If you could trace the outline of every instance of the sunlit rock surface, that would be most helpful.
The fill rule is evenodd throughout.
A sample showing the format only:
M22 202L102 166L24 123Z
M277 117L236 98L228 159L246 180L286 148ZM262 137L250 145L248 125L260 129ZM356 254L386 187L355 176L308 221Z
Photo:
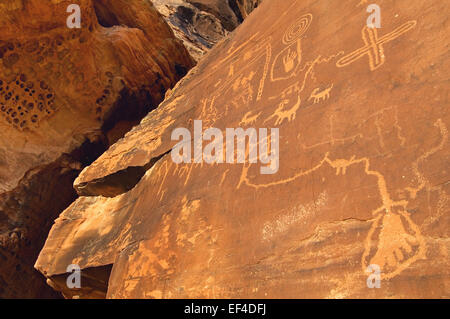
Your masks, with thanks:
M450 123L448 95L448 9L445 1L382 1L382 28L378 30L366 27L366 1L310 0L265 0L232 35L214 48L177 86L160 106L80 174L73 186L82 196L59 216L35 265L64 296L92 297L89 285L80 291L70 290L60 283L69 264L79 264L89 278L94 269L101 269L104 294L110 298L449 298L449 174L450 152L448 134ZM176 142L170 140L174 128L184 127L192 130L194 120L202 120L204 128L280 128L280 165L277 174L260 175L261 164L174 164L169 153ZM381 287L370 289L367 284L369 265L381 269ZM112 269L108 283L104 282L108 269ZM92 285L92 292L102 285Z
M108 1L108 7L103 0L55 1L29 0L5 0L0 2L0 219L0 297L51 297L55 295L33 266L54 219L77 197L71 185L82 168L90 163L162 101L166 90L170 88L193 66L194 62L185 48L149 1L125 0ZM81 29L69 29L66 24L68 6L75 3L81 6Z

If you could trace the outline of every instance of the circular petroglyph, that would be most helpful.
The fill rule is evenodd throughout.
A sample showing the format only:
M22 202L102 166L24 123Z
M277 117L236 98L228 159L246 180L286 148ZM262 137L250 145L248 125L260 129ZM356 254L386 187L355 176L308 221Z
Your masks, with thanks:
M311 14L306 14L301 17L297 20L288 28L283 37L283 42L286 46L287 45L291 44L301 38L306 32L309 28L311 24L313 17Z

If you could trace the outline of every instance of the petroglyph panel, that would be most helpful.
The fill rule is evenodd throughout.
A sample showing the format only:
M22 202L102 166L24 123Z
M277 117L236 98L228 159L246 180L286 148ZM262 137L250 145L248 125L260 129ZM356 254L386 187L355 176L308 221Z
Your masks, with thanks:
M440 297L448 295L448 256L449 168L450 150L448 138L449 117L445 70L449 68L442 24L448 19L441 1L423 4L400 1L394 6L383 1L383 29L367 28L363 1L267 0L230 38L217 45L177 87L158 111L148 115L143 124L84 172L92 181L133 165L139 151L144 149L150 159L164 154L132 191L123 194L119 201L133 204L128 211L134 231L133 244L120 245L108 297L266 298L271 297L295 298ZM246 164L174 164L168 152L174 145L168 136L173 127L192 127L193 120L203 120L206 127L278 128L280 133L280 167L276 174L262 175L259 170L267 164L249 162L250 146L246 147ZM160 147L152 149L139 145L139 134L143 140L154 139L155 125L167 111L173 123L161 131ZM368 289L366 268L375 263L381 268L381 289ZM261 142L271 144L268 137ZM422 287L437 287L432 291Z

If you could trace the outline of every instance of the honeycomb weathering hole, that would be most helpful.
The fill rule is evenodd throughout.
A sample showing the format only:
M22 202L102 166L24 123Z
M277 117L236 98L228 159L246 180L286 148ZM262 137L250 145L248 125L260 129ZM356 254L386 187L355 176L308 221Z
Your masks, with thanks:
M37 85L32 81L28 81L28 77L24 74L20 74L9 83L6 80L0 79L0 112L7 123L17 129L22 130L33 127L38 127L39 121L53 114L56 110L54 102L55 98L55 94L44 81L37 81Z

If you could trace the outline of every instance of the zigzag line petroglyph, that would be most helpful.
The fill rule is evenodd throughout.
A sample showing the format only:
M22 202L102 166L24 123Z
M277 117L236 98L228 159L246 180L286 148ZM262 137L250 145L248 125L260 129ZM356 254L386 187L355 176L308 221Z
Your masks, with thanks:
M436 153L443 150L448 141L448 129L441 119L438 119L433 125L439 129L442 138L439 144L418 158L412 165L412 170L418 183L417 187L407 187L405 190L409 193L411 198L414 199L417 197L419 192L425 189L428 194L428 203L431 192L438 192L438 200L436 210L436 214L432 214L432 209L429 204L430 215L423 223L424 227L429 225L436 221L441 216L445 213L445 206L449 203L450 199L446 192L441 185L433 186L431 182L420 172L419 165Z
M435 127L439 128L442 138L441 142L435 147L418 158L412 165L412 169L419 183L417 187L413 188L409 187L405 189L409 192L412 199L416 198L418 193L428 185L429 186L430 184L420 171L419 168L419 164L421 163L432 155L443 149L448 140L448 132L447 128L440 118L438 121L434 123Z

